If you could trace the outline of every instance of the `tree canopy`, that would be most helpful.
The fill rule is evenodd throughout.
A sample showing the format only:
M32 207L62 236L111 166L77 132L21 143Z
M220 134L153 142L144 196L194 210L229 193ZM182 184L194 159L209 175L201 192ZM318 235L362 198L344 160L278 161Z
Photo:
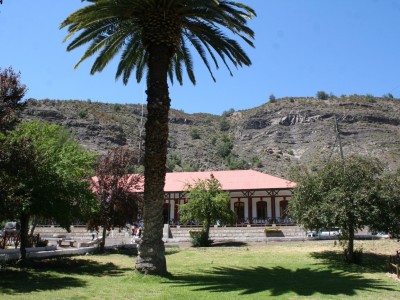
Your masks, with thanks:
M89 229L98 231L100 226L103 228L101 251L104 248L106 231L116 227L122 228L128 223L132 224L137 218L139 209L143 205L142 196L137 192L141 187L143 183L143 179L141 174L129 174L133 168L137 159L134 152L126 147L118 147L109 151L98 159L96 167L96 177L93 178L93 186L100 208L98 212L89 222Z
M211 174L210 179L200 180L196 181L194 185L188 185L187 190L189 201L185 204L180 205L179 208L180 219L182 222L197 221L201 222L203 226L203 231L205 234L205 240L209 241L209 234L210 226L218 222L225 223L231 223L233 220L233 213L229 207L230 196L228 192L223 191L220 182Z
M45 219L52 219L67 230L75 219L86 219L98 208L90 188L89 176L93 173L94 156L79 146L62 127L39 122L25 122L18 125L15 130L9 132L0 139L0 145L2 150L0 154L0 187L2 199L0 206L0 219L19 219L21 223L21 254L24 256L29 220L32 216Z
M21 101L27 90L26 86L20 82L20 73L15 72L12 67L8 67L2 71L0 67L0 133L11 129L15 126L19 119L18 117L20 112L21 112L27 103Z
M317 229L337 227L340 229L342 240L348 242L345 244L347 257L349 261L354 261L354 248L353 243L355 230L359 230L371 224L371 220L377 217L373 213L379 210L380 195L379 194L379 179L382 174L383 169L379 161L375 159L357 156L352 156L345 159L340 159L332 160L315 173L309 173L305 171L301 174L297 173L295 180L298 184L294 191L293 197L289 203L289 212L291 217L298 223L302 225L307 229Z

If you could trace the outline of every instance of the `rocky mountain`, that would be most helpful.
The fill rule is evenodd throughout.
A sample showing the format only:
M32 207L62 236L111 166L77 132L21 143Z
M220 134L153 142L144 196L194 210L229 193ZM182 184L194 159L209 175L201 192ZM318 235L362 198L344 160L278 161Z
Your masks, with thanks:
M395 99L353 95L321 100L314 98L282 98L249 110L225 112L222 116L201 113L195 114L187 114L182 111L170 110L170 135L168 143L168 160L167 167L169 171L242 169L250 168L262 171L276 176L287 177L291 167L298 164L303 164L313 168L339 154L339 141L336 132L340 130L340 139L344 155L357 154L379 157L391 170L400 167L400 100ZM146 118L146 107L136 104L110 104L87 101L41 100L30 99L24 114L26 120L40 120L65 126L71 130L81 144L91 151L102 153L116 146L128 145L136 149L143 148L144 125Z

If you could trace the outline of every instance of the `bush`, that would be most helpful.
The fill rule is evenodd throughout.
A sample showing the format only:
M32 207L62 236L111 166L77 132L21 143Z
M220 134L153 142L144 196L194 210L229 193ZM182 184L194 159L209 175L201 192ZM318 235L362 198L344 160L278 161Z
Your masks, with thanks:
M269 97L269 102L271 103L275 103L276 102L276 98L272 93Z
M222 115L224 117L228 117L232 115L235 111L233 108L231 108L228 110L223 112Z
M318 91L316 95L317 98L321 100L326 100L330 97L329 96L326 92L322 91Z
M86 118L87 114L88 116L88 111L86 110L80 110L78 114L80 118Z
M223 131L228 131L230 129L230 125L227 119L224 117L220 122L220 130Z
M195 247L206 247L210 246L213 242L213 241L209 239L205 231L204 230L198 231L194 231L190 230L189 233L191 238L192 246Z
M199 130L197 128L193 128L190 133L191 137L194 141L194 139L198 139L202 138L200 136Z
M369 94L366 95L366 100L370 103L376 103L376 99L373 95Z

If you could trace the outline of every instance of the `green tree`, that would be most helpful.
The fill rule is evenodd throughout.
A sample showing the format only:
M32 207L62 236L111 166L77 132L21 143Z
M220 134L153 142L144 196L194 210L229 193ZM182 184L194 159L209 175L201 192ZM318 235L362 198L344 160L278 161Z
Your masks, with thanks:
M269 102L271 103L275 103L276 102L276 98L272 93L269 97Z
M377 181L382 172L382 168L379 162L375 159L356 156L352 156L343 160L340 159L331 161L326 165L314 173L302 172L298 172L294 179L298 184L294 191L293 196L289 204L289 212L292 218L307 229L316 229L338 227L341 232L341 239L344 244L347 261L354 262L354 235L355 231L371 224L371 214L379 204L379 197Z
M380 187L379 191L380 193L379 202L373 209L370 214L371 218L369 226L371 231L381 231L388 232L391 237L400 238L400 167L397 172L393 174L389 173L382 177L380 181Z
M25 102L21 102L27 90L25 85L21 84L20 79L20 73L15 73L12 67L8 67L10 68L5 69L0 72L0 133L4 132L13 128L19 120L19 113L25 108L26 104Z
M162 239L163 220L162 216L164 197L165 170L167 154L168 126L168 116L170 105L168 86L168 76L172 82L174 77L181 85L183 80L182 70L185 66L190 82L195 83L192 58L189 45L194 47L215 81L211 68L210 59L218 69L218 56L231 73L229 62L236 66L247 66L252 63L237 41L226 35L230 32L241 38L248 45L253 46L254 33L247 25L248 20L255 16L254 10L239 2L230 1L152 0L88 0L90 4L73 13L62 23L60 27L68 27L67 39L77 35L67 47L68 52L90 42L88 48L76 66L89 57L98 53L91 69L91 74L102 71L105 67L120 51L121 57L116 74L117 79L122 76L125 85L134 70L137 81L141 80L147 71L147 112L144 165L145 169L144 202L144 234L140 244L136 264L136 269L148 274L166 274L165 248Z
M1 138L0 143L0 187L2 199L0 203L0 219L19 219L21 226L21 259L25 259L29 223L30 217L35 217L54 220L61 226L69 231L69 227L75 219L86 219L97 208L93 193L89 188L90 184L89 177L93 171L94 156L85 151L74 141L70 137L68 132L59 126L36 122L26 122L20 124L17 128Z
M189 185L187 187L189 201L185 204L180 205L179 208L180 220L184 222L193 221L200 221L203 226L203 231L206 241L209 241L209 234L210 226L218 221L225 223L233 222L233 213L229 208L230 194L222 190L222 187L219 181L211 174L210 179L200 180L196 181L193 186Z
M321 100L326 100L330 97L329 96L326 92L322 91L318 91L316 94L316 97Z
M96 168L96 177L93 178L93 185L100 208L98 212L89 222L88 227L89 229L98 231L100 226L102 227L102 240L100 244L100 251L104 251L106 231L116 227L121 228L132 222L137 221L138 210L142 205L142 196L136 191L140 190L143 180L142 175L137 174L129 175L129 170L133 168L137 159L133 151L126 147L117 147L99 158Z

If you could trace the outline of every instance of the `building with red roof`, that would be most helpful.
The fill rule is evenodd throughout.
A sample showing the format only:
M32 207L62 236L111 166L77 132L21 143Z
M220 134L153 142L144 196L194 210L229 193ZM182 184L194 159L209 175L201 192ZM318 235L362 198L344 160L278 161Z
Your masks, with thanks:
M189 172L167 173L165 185L164 222L173 225L179 223L179 216L178 209L179 205L191 200L187 198L185 191L188 185L193 185L196 181L210 178L211 174L221 183L223 190L229 192L231 197L230 206L235 213L237 223L246 224L258 224L289 223L290 221L287 217L287 205L292 195L292 191L296 184L290 181L253 170L231 170L227 171Z
M163 216L165 224L175 225L179 225L179 205L191 200L187 197L187 187L194 184L196 181L208 179L213 175L221 184L223 190L229 192L231 197L230 204L231 209L235 212L237 224L274 224L290 223L287 217L287 210L288 202L292 195L292 191L296 184L290 181L253 170L230 170L226 171L186 172L166 173L166 176L164 189L165 195ZM143 193L143 177L140 184L128 185L131 192ZM137 182L131 178L138 175L128 175L126 182ZM94 176L93 180L95 189L97 179Z

